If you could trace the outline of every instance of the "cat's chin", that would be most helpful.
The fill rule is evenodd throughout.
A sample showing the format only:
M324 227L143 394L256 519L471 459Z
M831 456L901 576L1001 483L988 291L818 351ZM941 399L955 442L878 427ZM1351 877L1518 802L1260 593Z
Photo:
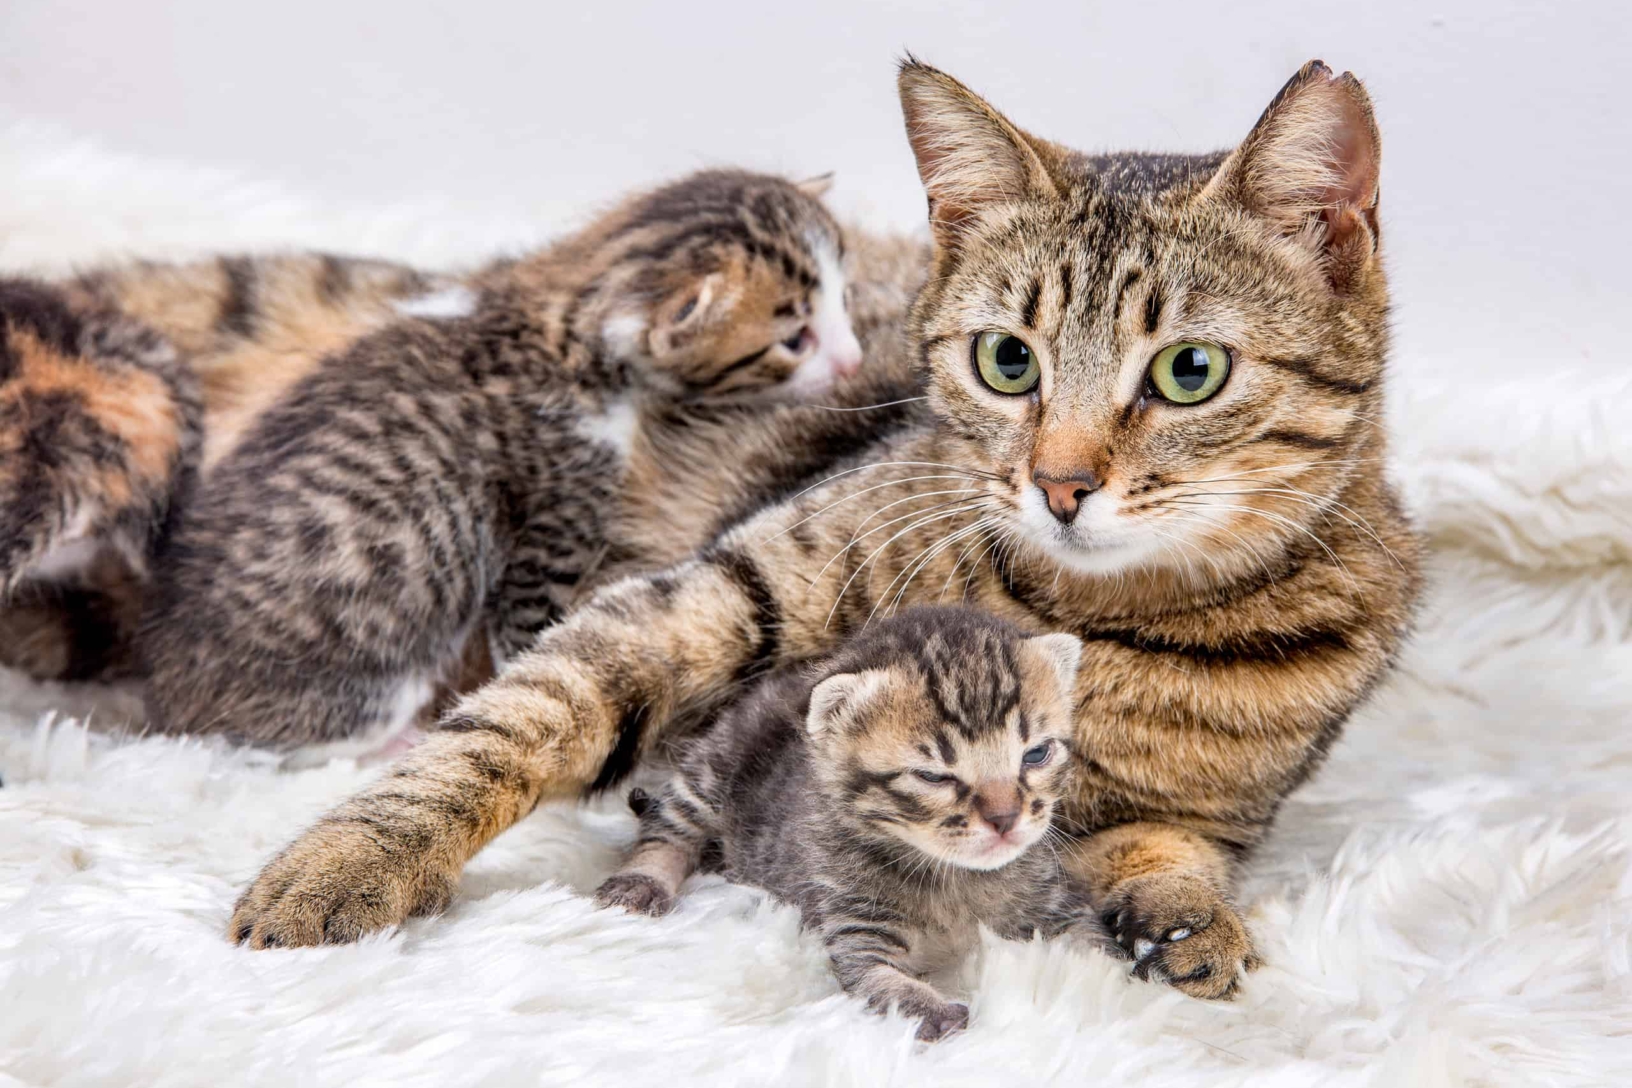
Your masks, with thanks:
M1059 565L1076 574L1105 577L1159 564L1164 554L1161 542L1146 535L1122 530L1062 526L1045 509L1040 516L1033 510L1023 510L1018 520L1025 539L1048 561Z

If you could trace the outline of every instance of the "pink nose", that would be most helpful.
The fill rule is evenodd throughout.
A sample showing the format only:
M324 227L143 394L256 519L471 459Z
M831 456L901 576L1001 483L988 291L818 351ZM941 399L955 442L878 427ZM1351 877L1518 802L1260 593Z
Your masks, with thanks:
M832 339L830 349L833 368L837 374L843 377L850 377L859 372L863 359L862 347L852 331L846 329L843 335Z

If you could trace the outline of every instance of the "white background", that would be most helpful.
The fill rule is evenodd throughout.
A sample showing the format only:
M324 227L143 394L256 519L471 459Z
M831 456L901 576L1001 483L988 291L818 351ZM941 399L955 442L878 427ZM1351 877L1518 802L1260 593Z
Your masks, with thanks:
M804 2L529 3L505 0L434 4L400 0L0 0L0 111L49 122L118 150L236 168L348 205L429 196L560 225L563 207L587 208L619 190L704 164L739 163L807 176L837 170L837 204L878 224L917 225L923 207L894 102L892 62L905 48L961 77L1034 132L1086 150L1132 147L1200 151L1236 142L1286 77L1315 55L1368 81L1384 130L1385 245L1394 272L1399 365L1443 369L1457 380L1565 365L1621 368L1632 272L1632 132L1625 92L1632 21L1618 4L1381 0L1315 5L1286 0L1163 4L1039 1L1022 3Z

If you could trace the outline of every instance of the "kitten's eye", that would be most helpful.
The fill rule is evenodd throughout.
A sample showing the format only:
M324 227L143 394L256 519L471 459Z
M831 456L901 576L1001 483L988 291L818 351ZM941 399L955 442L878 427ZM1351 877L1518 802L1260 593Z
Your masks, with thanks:
M1218 345L1199 342L1182 342L1162 349L1152 362L1149 376L1151 385L1157 394L1170 402L1187 405L1199 403L1213 396L1222 386L1230 371L1230 357L1226 349Z
M982 380L995 391L1007 395L1020 395L1028 392L1038 384L1040 369L1032 349L1017 337L1001 332L989 331L976 335L973 347L975 367Z
M922 770L918 770L913 772L916 777L925 782L931 784L943 784L953 780L953 776Z
M801 329L789 339L782 341L782 345L791 352L797 354L803 351L808 344L810 337L810 331L807 327Z
M1051 758L1054 748L1054 741L1046 741L1026 750L1022 757L1023 766L1036 767L1046 764Z

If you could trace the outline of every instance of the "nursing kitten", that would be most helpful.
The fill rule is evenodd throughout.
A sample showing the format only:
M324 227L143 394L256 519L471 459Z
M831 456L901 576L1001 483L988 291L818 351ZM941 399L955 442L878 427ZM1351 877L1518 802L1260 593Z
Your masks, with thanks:
M927 194L934 251L925 285L898 325L868 338L868 369L904 358L920 369L926 400L876 430L869 446L829 445L817 419L785 415L736 429L732 456L740 465L784 465L739 519L686 562L602 588L445 717L439 730L381 780L338 805L267 864L236 904L228 934L255 947L345 941L447 904L468 858L538 805L604 786L730 700L760 671L824 655L898 606L962 598L1027 630L1068 632L1085 640L1071 740L1082 758L1061 822L1079 837L1061 853L1137 972L1199 997L1228 997L1256 958L1232 886L1288 795L1315 772L1351 715L1387 673L1408 631L1420 583L1418 542L1387 478L1383 416L1388 300L1379 223L1380 136L1360 81L1312 62L1288 82L1235 149L1208 155L1080 154L1026 132L951 76L909 60L898 78L907 131Z
M374 290L335 322L334 340L364 334L315 364L303 356L268 377L281 390L218 434L216 455L172 473L184 481L151 557L140 644L151 729L215 734L279 748L343 740L364 751L405 727L474 641L501 663L562 612L616 541L625 474L645 430L688 426L689 410L819 399L860 366L860 350L846 318L841 232L814 195L778 178L715 170L631 199L584 230L532 256L494 264L458 281L417 281L429 294L402 299L400 291ZM299 305L262 314L258 265L224 265L225 295L198 297L193 308L246 335L288 328ZM316 261L313 301L358 280L352 269ZM148 306L186 343L189 313L167 284L165 306ZM73 289L127 300L141 293L105 278L78 282ZM58 367L88 370L104 362L62 339ZM241 364L211 356L203 373L245 372ZM25 370L11 391L21 400L38 394ZM95 426L95 403L70 405ZM269 271L300 277L286 262ZM298 345L323 339L289 332ZM276 351L258 343L238 355Z
M678 772L659 795L630 794L640 820L640 837L626 865L597 891L599 902L657 915L670 910L684 878L700 867L761 888L800 908L805 926L819 933L839 984L880 1012L893 1008L920 1020L919 1039L934 1039L967 1025L968 1007L947 1001L922 976L949 964L972 945L979 923L1012 940L1059 933L1085 908L1085 897L1070 885L1057 852L1043 846L1057 805L1073 785L1072 693L1083 644L1071 634L1024 637L1017 627L970 610L920 607L877 625L816 666L792 666L764 681L688 750Z

